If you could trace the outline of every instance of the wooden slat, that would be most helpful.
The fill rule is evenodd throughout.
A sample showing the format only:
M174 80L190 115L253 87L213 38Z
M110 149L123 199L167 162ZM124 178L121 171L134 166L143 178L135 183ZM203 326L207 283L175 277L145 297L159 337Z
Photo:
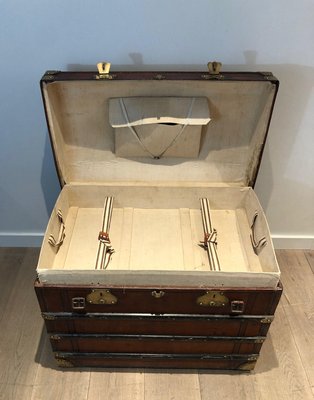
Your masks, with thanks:
M158 370L153 370L153 371L145 373L145 399L154 400L166 399L177 400L187 399L192 400L201 400L199 383L197 370L188 370L183 373L179 373L169 370L166 372Z
M13 288L25 254L25 249L21 248L1 248L0 255L0 270L1 274L0 285L0 322L3 315L7 305L10 294Z
M225 372L211 371L211 373L203 372L199 373L201 400L219 399L223 399L227 400L231 399L252 400L257 400L257 395L252 375L229 371L230 372Z
M295 339L291 330L285 313L283 307L279 305L276 314L275 319L270 328L270 331L261 351L261 355L254 371L254 381L256 393L260 393L259 399L285 399L289 400L298 399L303 400L312 399L309 383L302 364L298 350L295 344Z
M41 332L43 324L32 284L35 277L35 267L38 257L38 249L26 249L23 257L19 266L12 264L11 268L16 270L16 278L13 286L7 298L7 303L4 309L1 324L0 347L0 383L24 385L32 385L34 381L38 366L33 360L36 359L38 350L40 346Z
M314 386L314 316L314 301L312 304L304 305L285 306L284 309L288 319L296 345L300 355L302 363L306 373L308 379L311 386Z
M88 396L88 400L103 400L107 399L122 400L144 400L144 373L135 369L130 370L126 369L118 370L95 369L91 374Z
M301 250L277 250L276 253L281 272L282 272L282 281L284 289L283 295L282 304L288 304L292 305L301 304L310 304L313 300L314 274L313 274L303 251Z
M307 260L314 275L314 251L312 250L306 250L304 253Z
M0 383L0 400L31 400L33 388L33 386L31 385L9 384L7 383Z
M39 362L40 365L38 371L34 384L34 388L31 400L87 400L88 392L90 377L90 369L63 369L58 367L52 353L50 344L48 339L46 339Z
M269 336L263 346L260 357L253 372L249 375L243 375L236 373L222 373L210 374L202 373L199 375L202 400L209 399L215 394L215 398L224 399L245 399L249 400L278 399L284 400L299 399L312 399L310 387L297 350L283 307L279 306L277 311L275 321L271 324Z

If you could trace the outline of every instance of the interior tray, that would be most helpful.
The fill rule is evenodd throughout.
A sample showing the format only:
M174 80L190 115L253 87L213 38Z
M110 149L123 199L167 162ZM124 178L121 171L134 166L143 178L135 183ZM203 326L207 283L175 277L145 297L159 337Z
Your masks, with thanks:
M63 189L49 223L43 245L38 267L38 274L44 281L60 283L60 279L68 283L91 283L95 282L123 284L144 283L190 285L188 284L230 286L276 286L279 280L279 271L264 214L252 189L231 187L227 188L170 188L128 187L120 188L96 186L90 191L84 186L69 185ZM95 270L98 245L98 236L102 223L104 197L111 195L115 198L110 229L110 240L115 251L106 270ZM217 231L217 250L221 271L211 271L206 250L200 244L204 237L201 213L199 206L199 197L207 197L210 201L212 225ZM50 234L56 235L58 228L56 212L59 208L62 212L65 224L65 239L58 251L50 246L47 240ZM266 236L267 245L258 255L254 251L251 241L252 228L251 224L255 211L259 214L256 229L256 237ZM226 197L223 201L218 201L225 193Z

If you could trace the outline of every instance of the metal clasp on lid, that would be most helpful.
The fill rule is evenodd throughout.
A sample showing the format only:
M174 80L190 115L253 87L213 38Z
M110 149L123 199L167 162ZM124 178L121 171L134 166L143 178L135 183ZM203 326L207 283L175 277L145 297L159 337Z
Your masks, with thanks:
M221 66L222 68L222 63L220 62L214 61L212 62L208 62L207 64L208 70L208 74L203 74L201 77L208 80L211 79L223 79L224 77L224 76L220 74Z
M103 61L97 64L98 73L100 74L96 75L96 79L112 79L116 76L109 73L110 71L111 63Z
M222 64L221 62L214 61L212 62L208 62L207 66L209 71L209 74L214 75L219 75L221 70Z

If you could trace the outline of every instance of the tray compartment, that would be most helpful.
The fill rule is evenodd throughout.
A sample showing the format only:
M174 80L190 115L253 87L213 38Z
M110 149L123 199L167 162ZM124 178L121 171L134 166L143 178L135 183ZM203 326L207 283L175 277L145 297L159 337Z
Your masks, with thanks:
M264 215L252 188L224 187L192 187L148 186L66 185L59 198L47 229L38 266L38 273L41 281L45 283L63 283L73 284L88 283L163 285L170 284L184 286L186 282L200 286L221 286L276 287L280 275ZM107 196L114 196L114 206L110 231L110 239L115 252L106 270L95 271L99 232L102 224L103 202ZM218 234L217 252L222 271L210 271L207 252L199 245L204 236L199 200L202 197L207 197L210 203L212 223ZM62 211L65 223L65 238L58 251L50 246L47 239L58 231L57 210ZM256 232L257 237L265 237L268 244L259 254L255 254L251 241L252 230L251 225L255 212L258 212Z

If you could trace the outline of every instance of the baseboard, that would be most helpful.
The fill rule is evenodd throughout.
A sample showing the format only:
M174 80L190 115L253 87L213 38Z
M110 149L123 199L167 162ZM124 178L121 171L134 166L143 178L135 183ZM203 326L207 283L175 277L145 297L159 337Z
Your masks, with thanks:
M25 232L0 232L0 247L40 247L45 233L39 232L31 232L33 233ZM314 250L314 236L304 236L300 235L296 236L286 235L281 235L273 234L272 238L275 249L309 249Z
M0 232L0 247L40 247L43 241L44 233L42 232Z
M275 249L309 249L314 250L314 236L306 236L300 235L296 236L286 235L276 235L275 233L272 237L273 242Z

